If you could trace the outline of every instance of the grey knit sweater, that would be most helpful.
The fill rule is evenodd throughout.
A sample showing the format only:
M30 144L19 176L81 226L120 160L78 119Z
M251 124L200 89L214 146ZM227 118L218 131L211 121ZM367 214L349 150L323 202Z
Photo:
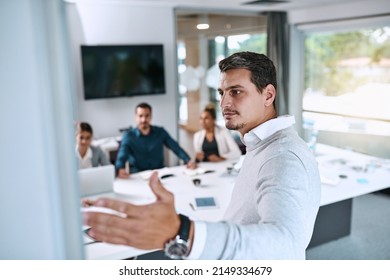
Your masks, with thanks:
M253 141L247 145L247 153L240 172L237 178L231 201L225 216L226 223L207 223L207 235L205 249L200 258L210 259L304 259L306 247L310 241L320 201L321 186L317 164L314 157L303 140L299 137L292 127L289 127L278 131L263 140Z

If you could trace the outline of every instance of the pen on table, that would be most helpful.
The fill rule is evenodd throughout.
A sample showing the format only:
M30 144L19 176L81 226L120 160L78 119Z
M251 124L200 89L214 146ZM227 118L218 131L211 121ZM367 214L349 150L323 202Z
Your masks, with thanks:
M194 205L190 202L189 204L193 211L195 211L195 209Z

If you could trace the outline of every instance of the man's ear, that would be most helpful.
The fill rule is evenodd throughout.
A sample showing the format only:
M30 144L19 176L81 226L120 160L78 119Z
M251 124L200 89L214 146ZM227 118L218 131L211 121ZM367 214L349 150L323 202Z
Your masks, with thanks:
M275 99L276 95L276 91L275 87L271 84L269 84L264 88L265 100L265 106L273 106L273 103Z

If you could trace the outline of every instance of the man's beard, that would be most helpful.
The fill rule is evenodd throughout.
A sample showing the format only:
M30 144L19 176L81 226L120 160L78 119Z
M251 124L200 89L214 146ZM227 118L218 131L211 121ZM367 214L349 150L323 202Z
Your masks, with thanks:
M232 130L238 130L242 129L245 125L245 123L243 123L235 124L232 119L228 120L225 119L225 125L227 129ZM225 118L225 114L234 113L238 116L240 115L238 111L229 109L226 109L225 111L224 109L222 113Z
M146 129L151 125L148 123L141 123L140 127L144 129Z
M243 128L244 126L245 128L245 123L236 124L232 123L230 124L227 122L225 122L225 125L227 129L232 130L239 130Z

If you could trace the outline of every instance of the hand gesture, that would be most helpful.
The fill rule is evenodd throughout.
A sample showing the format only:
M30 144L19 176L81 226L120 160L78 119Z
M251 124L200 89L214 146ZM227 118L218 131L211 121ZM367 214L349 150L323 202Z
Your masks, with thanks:
M104 213L94 212L87 212L83 213L84 223L92 228L87 233L96 240L110 243L127 245L146 250L151 249L162 249L167 241L174 238L179 230L180 220L175 210L173 194L167 191L163 186L158 178L158 173L154 171L150 178L149 184L156 197L156 202L146 205L135 205L121 201L103 198L97 200L92 204L95 206L109 208L125 214L121 216Z

